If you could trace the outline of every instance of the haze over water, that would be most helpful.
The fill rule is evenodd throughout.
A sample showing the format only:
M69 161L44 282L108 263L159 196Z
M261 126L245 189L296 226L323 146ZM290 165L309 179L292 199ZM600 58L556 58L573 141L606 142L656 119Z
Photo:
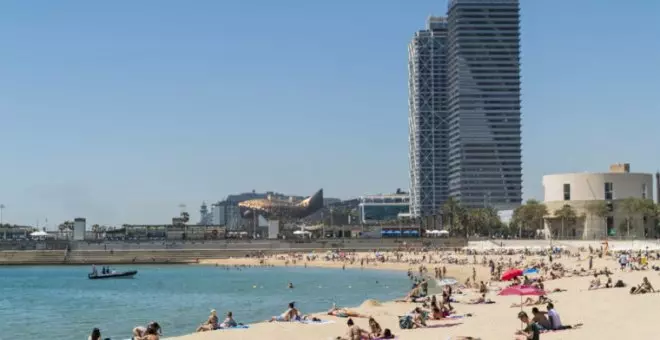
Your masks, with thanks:
M163 326L165 337L191 333L208 315L210 309L215 308L222 317L226 311L233 311L236 321L244 323L263 321L282 312L289 301L295 301L304 314L328 309L334 301L339 306L353 306L361 304L367 298L386 300L403 296L410 284L404 273L375 270L300 268L254 268L225 270L221 267L201 266L136 266L139 272L135 279L107 280L87 280L88 266L31 266L0 268L0 321L0 339L43 339L60 340L85 339L94 327L100 327L104 338L123 339L129 338L132 327L156 320ZM295 290L286 288L289 281L295 285ZM120 270L129 268L115 267Z

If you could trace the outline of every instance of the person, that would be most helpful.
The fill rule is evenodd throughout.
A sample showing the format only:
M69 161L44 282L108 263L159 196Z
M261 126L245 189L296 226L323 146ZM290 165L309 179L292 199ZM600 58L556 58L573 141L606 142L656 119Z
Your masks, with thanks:
M532 321L536 323L544 329L542 330L548 330L552 329L552 326L545 313L540 311L537 307L533 307L535 308L532 308L532 312L533 316Z
M229 328L236 327L239 325L238 324L233 318L233 314L230 310L226 315L226 319L219 325L219 328Z
M93 276L97 276L98 272L97 271L96 265L93 264L92 267L92 274Z
M395 339L395 336L394 336L389 328L387 328L383 331L383 335L379 338L377 339L384 339L382 340L389 339Z
M358 326L354 324L353 320L349 318L347 322L348 329L346 337L337 337L337 340L360 340L364 338L369 338L369 333L362 329Z
M599 289L601 284L599 277L598 279L598 274L594 274L594 278L595 279L591 280L590 285L588 289L589 290Z
M540 333L541 329L540 329L539 325L532 321L524 311L518 312L518 318L526 325L526 329L516 331L515 334L517 340L540 340Z
M215 309L214 309L210 311L210 314L207 320L196 329L196 332L200 332L211 331L217 329L219 319L217 315L217 313Z
M134 340L139 340L146 339L147 331L151 328L156 329L157 333L161 333L162 329L158 323L156 322L150 322L146 327L144 326L138 326L134 328L132 332L132 336Z
M609 273L606 272L605 275L607 279L605 286L605 288L612 288L612 279L609 274Z
M295 288L294 287L293 283L291 282L288 283L288 288L291 289Z
M412 318L413 328L423 328L427 327L426 323L426 319L424 313L421 308L417 307L416 307L413 312Z
M162 330L160 326L157 322L152 322L146 327L136 327L133 331L134 336L133 337L134 340L158 340ZM136 334L136 330L139 331L139 334Z
M333 304L332 308L327 311L327 314L330 315L343 318L350 317L365 318L369 318L369 316L367 315L362 314L356 311L354 311L344 308L339 308L334 304Z
M583 325L580 323L573 326L569 325L563 325L559 315L554 307L553 303L548 303L546 307L547 311L543 314L546 314L550 322L551 328L553 330L560 330L577 328Z
M377 321L372 317L369 317L368 324L369 322L370 333L370 337L373 338L377 338L381 337L382 334L383 336L383 331L381 327Z
M101 340L101 334L99 329L98 328L94 328L91 333L89 340Z
M301 313L300 315L300 311L295 308L295 304L294 302L290 302L288 306L288 309L280 315L278 316L273 316L269 321L269 322L278 321L294 321L300 319Z

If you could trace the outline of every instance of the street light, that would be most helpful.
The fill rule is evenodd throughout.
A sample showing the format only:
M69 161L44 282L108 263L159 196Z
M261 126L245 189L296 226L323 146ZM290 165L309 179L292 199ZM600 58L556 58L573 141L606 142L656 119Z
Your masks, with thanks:
M3 225L3 211L5 207L5 205L4 204L0 204L0 227L4 226ZM6 239L6 228L3 228L4 232L3 233L3 239L7 240Z

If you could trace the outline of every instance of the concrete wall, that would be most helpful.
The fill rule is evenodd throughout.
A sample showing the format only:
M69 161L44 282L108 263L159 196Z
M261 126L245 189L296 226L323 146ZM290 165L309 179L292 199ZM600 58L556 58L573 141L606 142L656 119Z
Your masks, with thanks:
M570 184L570 201L605 200L605 183L610 182L613 186L613 200L632 197L653 199L653 177L651 174L637 173L569 173L567 174L561 174L547 175L543 177L544 197L544 201L548 202L557 201L564 201L564 184ZM643 197L643 192L644 186L646 189L646 197Z
M610 215L613 219L613 226L617 231L617 237L644 238L646 232L653 233L653 219L644 220L643 216L634 216L628 233L627 226L622 230L621 226L626 223L626 217L621 205L622 200L631 197L653 199L653 178L652 174L634 173L569 173L563 174L547 175L543 177L544 197L544 202L548 209L549 215L545 222L546 232L551 229L560 231L559 238L598 239L607 237L607 230L606 219L591 215L588 208L595 203L604 201L613 203L613 210ZM569 226L565 221L562 229L562 220L553 217L555 211L560 209L565 205L569 205L574 209L579 217L575 224ZM606 200L605 193L605 186L607 182L612 183L612 200ZM570 200L565 200L564 193L564 184L570 184Z

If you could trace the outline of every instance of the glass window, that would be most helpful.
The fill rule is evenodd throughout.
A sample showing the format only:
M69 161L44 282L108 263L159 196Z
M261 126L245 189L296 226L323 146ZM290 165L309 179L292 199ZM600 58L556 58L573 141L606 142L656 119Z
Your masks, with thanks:
M565 201L569 201L571 200L570 185L569 183L565 183L564 185L563 183L563 196Z
M642 193L641 195L642 199L647 199L647 187L646 183L643 183L642 186Z
M604 185L604 196L605 200L612 200L613 198L613 183L611 182L605 182Z

